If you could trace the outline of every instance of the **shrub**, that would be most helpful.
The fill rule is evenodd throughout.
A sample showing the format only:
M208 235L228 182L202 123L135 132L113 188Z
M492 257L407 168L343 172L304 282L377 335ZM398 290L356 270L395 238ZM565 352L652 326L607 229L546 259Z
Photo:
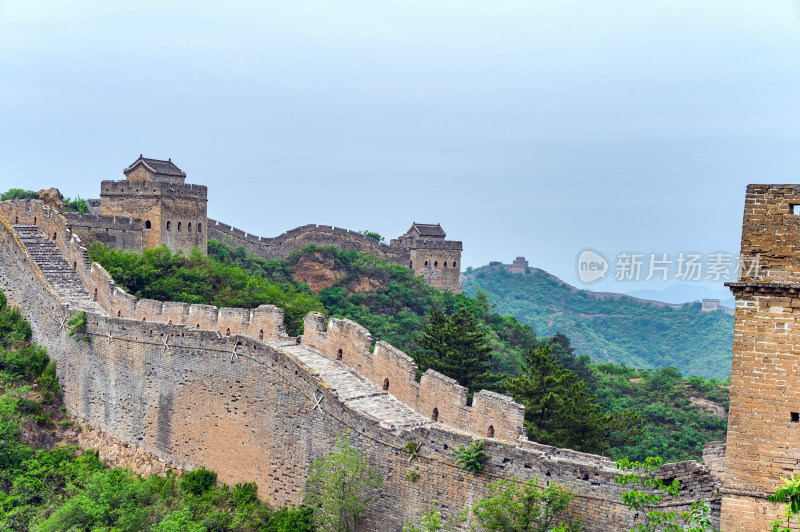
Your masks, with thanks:
M458 446L452 451L456 456L456 462L460 464L462 469L466 470L475 475L484 468L484 463L490 459L490 456L483 450L484 440L478 440L467 446Z
M361 520L369 504L377 499L373 491L381 485L382 480L377 471L368 465L365 452L350 445L349 432L337 436L336 450L326 455L324 459L313 461L308 481L306 496L314 512L313 517L317 530L341 532L353 531Z
M197 496L201 495L214 487L218 475L214 472L204 468L201 468L187 473L180 479L180 487L186 492Z

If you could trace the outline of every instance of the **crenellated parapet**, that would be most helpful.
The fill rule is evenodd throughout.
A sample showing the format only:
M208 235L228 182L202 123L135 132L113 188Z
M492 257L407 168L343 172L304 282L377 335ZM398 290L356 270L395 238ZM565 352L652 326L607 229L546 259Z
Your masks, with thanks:
M106 196L160 196L189 198L206 201L208 189L206 185L190 184L182 184L165 182L149 181L103 180L101 183L101 197Z
M520 438L522 408L500 394L476 393L472 406L466 406L466 390L449 378L430 370L416 383L417 365L405 353L380 341L373 346L368 331L351 321L331 319L326 328L322 314L307 315L301 344L285 336L279 308L230 309L138 299L122 291L98 264L90 265L80 239L69 231L66 219L36 201L0 202L0 285L31 322L35 340L54 356L67 410L81 422L99 433L83 440L99 447L100 455L143 472L163 471L168 465L188 470L200 467L212 468L226 484L256 481L259 495L277 505L300 504L310 464L335 448L337 436L348 432L352 446L364 450L368 461L384 479L384 486L365 522L365 530L400 530L408 520L419 521L433 500L444 515L451 516L487 496L489 483L504 479L538 478L543 483L557 482L576 495L570 504L590 532L627 530L637 525L637 517L626 509L620 499L623 489L613 478L620 473L608 458L547 446ZM36 226L54 242L103 312L86 310L87 342L76 342L63 323L76 309L52 290L23 243L15 235L14 223ZM718 483L704 464L688 462L666 465L658 475L681 480L686 489L668 508L683 511L694 501L712 498L713 517L719 516L714 496ZM490 457L485 469L476 475L462 470L452 452L478 438L486 439L485 449ZM415 483L403 473L418 470L420 479ZM407 452L409 441L417 446L416 460Z
M304 318L304 332L300 344L316 349L329 357L343 362L402 402L433 421L483 437L497 438L509 441L525 440L524 417L524 408L509 397L484 390L474 395L472 406L467 406L468 390L453 379L433 370L427 370L417 383L418 365L411 357L387 343L378 340L372 351L372 337L365 328L350 320L331 318L326 329L324 314L310 313Z
M144 223L142 219L125 216L120 216L70 212L61 213L68 222L68 228L77 235L85 242L99 241L113 249L126 249L139 253L143 252L142 238Z
M352 249L370 254L379 258L383 258L393 263L406 264L409 256L406 250L389 246L358 232L332 226L309 224L285 232L275 237L270 238L258 236L209 218L208 236L233 246L242 246L252 253L267 259L283 258L310 245L324 246L332 245L344 250Z

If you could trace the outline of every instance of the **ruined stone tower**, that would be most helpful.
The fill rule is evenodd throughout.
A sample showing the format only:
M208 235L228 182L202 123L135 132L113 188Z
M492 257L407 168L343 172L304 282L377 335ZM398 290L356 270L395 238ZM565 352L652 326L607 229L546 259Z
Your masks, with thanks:
M141 156L123 171L127 180L117 181L106 180L101 183L100 214L121 217L137 218L142 220L142 247L148 249L165 245L173 251L181 251L187 255L195 246L205 255L207 251L207 187L200 185L185 184L186 175L170 160L166 161L146 158Z
M768 530L770 522L779 516L779 506L767 503L767 496L782 484L780 478L800 473L800 185L748 185L746 194L742 232L739 282L727 283L736 298L735 321L725 479L723 493L721 527L723 531Z
M446 234L440 224L419 224L415 222L405 234L391 241L390 245L407 249L409 253L409 266L416 275L422 275L429 285L437 288L450 290L456 293L461 293L460 268L462 245L460 241L451 241L445 240Z

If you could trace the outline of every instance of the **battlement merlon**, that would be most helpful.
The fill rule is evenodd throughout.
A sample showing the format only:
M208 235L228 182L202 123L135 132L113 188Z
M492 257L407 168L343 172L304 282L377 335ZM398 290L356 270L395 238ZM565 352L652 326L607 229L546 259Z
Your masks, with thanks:
M800 184L749 184L747 188L743 216L739 281L744 282L800 283L800 270L797 266L800 262Z
M70 226L79 227L89 227L101 229L121 229L135 231L141 231L144 222L139 218L135 218L123 216L105 215L87 213L69 212L63 212L62 214Z
M122 196L135 196L140 197L163 196L182 198L189 198L203 201L207 201L207 186L195 184L185 184L151 181L147 181L105 180L101 182L101 205L103 198L107 197Z
M463 249L462 241L434 240L419 240L393 239L390 242L390 247L394 247L406 249L419 249L442 250L447 250L462 251Z

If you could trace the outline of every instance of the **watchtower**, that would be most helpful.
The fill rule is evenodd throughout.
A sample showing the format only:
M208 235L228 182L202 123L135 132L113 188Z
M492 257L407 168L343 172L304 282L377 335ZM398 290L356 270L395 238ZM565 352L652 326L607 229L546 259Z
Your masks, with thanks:
M125 181L101 181L100 215L124 216L141 219L143 224L142 245L146 249L165 245L172 250L188 254L195 246L202 254L207 254L207 186L186 184L186 174L171 161L145 158L141 156L124 170Z
M461 293L460 267L462 246L461 241L449 241L445 239L446 235L440 224L419 224L414 222L409 230L398 238L391 241L389 245L405 248L409 251L409 267L418 275L422 275L429 285L437 288L450 290L456 293Z
M746 194L742 232L739 281L727 283L736 298L735 320L725 478L723 492L721 526L723 531L768 530L770 524L779 514L779 506L768 503L767 498L781 483L780 478L800 473L800 185L748 185Z
M527 272L528 268L528 262L524 256L517 256L515 260L511 263L510 269L511 273L518 274L523 274Z

